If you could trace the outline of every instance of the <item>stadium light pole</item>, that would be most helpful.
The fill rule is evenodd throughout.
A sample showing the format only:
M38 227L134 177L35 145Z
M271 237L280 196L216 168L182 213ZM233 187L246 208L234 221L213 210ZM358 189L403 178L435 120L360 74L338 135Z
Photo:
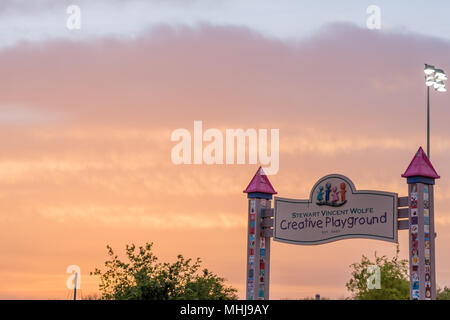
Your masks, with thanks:
M430 159L430 87L434 86L433 87L436 91L441 92L447 92L444 81L448 79L445 73L442 69L438 69L431 65L425 64L425 70L424 68L425 78L425 83L427 87L427 155Z

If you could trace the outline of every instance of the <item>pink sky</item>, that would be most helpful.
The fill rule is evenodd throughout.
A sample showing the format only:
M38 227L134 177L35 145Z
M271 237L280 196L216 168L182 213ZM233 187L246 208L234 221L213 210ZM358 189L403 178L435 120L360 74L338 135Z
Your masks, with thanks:
M449 71L450 42L413 34L378 32L343 24L331 24L302 41L288 42L266 37L244 28L203 26L196 29L160 27L135 39L99 38L82 41L55 40L37 43L21 43L0 52L0 133L2 144L0 151L0 253L0 299L63 299L67 297L66 267L73 264L81 266L83 294L97 292L97 280L87 274L104 263L107 243L121 253L127 243L154 242L156 253L164 260L174 260L178 253L191 257L201 257L207 267L221 275L238 288L240 297L244 297L247 202L243 191L258 166L251 165L174 165L171 161L171 132L178 128L192 129L194 120L202 120L205 128L251 128L280 129L280 170L270 180L281 197L306 198L315 182L328 173L341 173L352 179L358 189L384 190L406 195L406 181L400 177L420 145L426 147L426 92L423 76L423 64L427 61ZM271 298L299 298L319 294L334 298L349 296L344 286L350 275L350 264L359 260L362 254L373 256L374 251L391 256L395 253L395 244L371 240L346 240L324 245L307 247L273 243L271 264ZM450 201L450 163L449 95L432 93L432 130L431 159L441 178L436 184L437 279L439 286L450 285L450 213L444 202ZM407 233L401 231L399 237L401 256L407 256Z

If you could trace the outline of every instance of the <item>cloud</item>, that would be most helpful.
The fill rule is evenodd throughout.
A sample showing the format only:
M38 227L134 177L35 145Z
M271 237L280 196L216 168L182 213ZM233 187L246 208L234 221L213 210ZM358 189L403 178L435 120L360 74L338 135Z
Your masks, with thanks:
M4 126L15 125L21 125L46 124L60 120L62 117L62 113L52 113L39 111L32 108L23 107L19 106L0 106L0 125L6 125Z
M21 45L1 53L1 65L11 77L2 81L4 100L31 102L41 109L68 110L82 122L136 124L136 115L140 114L140 124L145 126L175 122L189 126L191 122L181 122L171 116L175 113L187 119L202 119L216 125L218 116L225 122L242 124L252 120L258 113L258 123L264 121L279 125L289 117L298 117L299 128L308 124L301 119L321 120L323 127L344 123L336 131L354 132L363 130L368 133L383 134L383 130L401 132L408 120L420 126L419 118L409 116L423 111L424 94L422 69L424 61L432 60L438 65L448 69L446 57L450 47L447 43L420 37L392 34L382 34L346 25L331 25L311 39L295 43L287 43L265 38L246 29L205 26L199 29L161 27L134 41L122 41L112 38L81 42L55 41L43 46ZM432 104L443 105L444 96L435 96ZM434 109L437 115L448 114L448 109ZM26 96L19 96L21 88L29 88ZM350 113L360 121L348 122ZM232 116L239 111L240 123Z
M276 190L284 197L305 198L316 180L328 173L341 173L352 179L358 189L378 189L407 194L406 182L400 177L419 146L425 144L425 89L423 81L423 62L432 62L448 71L450 44L421 36L375 32L345 24L333 24L304 41L288 42L268 38L244 28L204 26L197 28L159 27L131 41L111 37L82 41L51 41L38 44L23 43L0 52L0 68L7 77L0 77L0 137L3 143L0 152L0 218L5 230L0 236L6 257L1 269L24 268L23 272L34 272L25 266L24 257L43 260L54 273L60 272L55 266L78 258L88 270L102 263L100 254L107 242L121 246L132 241L141 242L151 239L159 245L163 256L179 253L204 256L212 268L234 283L240 283L244 277L246 198L242 192L256 170L254 165L175 166L170 159L170 133L177 128L193 129L193 120L202 120L205 128L280 129L280 172L270 179ZM388 244L369 242L363 251L359 243L346 242L332 247L320 247L314 255L304 247L284 248L277 244L274 253L273 282L279 284L276 297L280 298L302 286L303 277L289 287L282 271L294 263L301 265L300 257L293 262L292 257L314 256L308 267L319 270L304 289L310 296L314 280L333 296L343 296L348 265L369 249L392 251ZM445 274L447 261L443 253L449 250L445 236L450 214L441 203L449 197L450 186L445 179L450 170L444 165L450 161L448 96L432 92L432 161L442 178L436 185L438 239L439 269ZM337 280L326 284L321 278L327 259L332 259L337 269L331 273ZM19 276L9 275L3 287L14 288ZM38 297L31 284L23 287L23 294ZM18 293L1 289L0 296ZM450 281L447 276L440 276L443 285ZM74 232L80 235L76 240L68 236ZM290 269L291 283L297 271Z

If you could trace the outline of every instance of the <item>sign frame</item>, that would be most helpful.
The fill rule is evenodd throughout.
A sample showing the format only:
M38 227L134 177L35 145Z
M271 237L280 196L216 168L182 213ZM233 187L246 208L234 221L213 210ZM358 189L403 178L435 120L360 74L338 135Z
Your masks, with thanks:
M398 215L397 211L398 201L398 195L397 193L374 190L357 190L351 180L345 176L338 174L329 174L319 179L311 189L309 199L294 199L278 197L274 197L274 228L273 241L299 245L318 245L346 239L366 239L379 240L389 242L398 243L398 227L397 223ZM331 236L321 240L301 241L283 238L279 237L277 234L277 211L278 202L284 202L304 204L309 204L313 205L314 197L314 192L320 184L327 180L332 178L344 180L349 186L352 195L362 194L366 194L384 196L392 198L393 206L393 212L392 235L388 237L370 234L347 234Z

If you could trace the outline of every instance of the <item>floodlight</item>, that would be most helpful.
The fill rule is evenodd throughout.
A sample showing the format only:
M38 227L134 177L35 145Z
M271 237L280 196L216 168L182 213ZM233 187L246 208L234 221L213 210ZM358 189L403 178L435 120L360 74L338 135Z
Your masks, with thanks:
M436 69L435 72L435 77L439 80L446 80L448 79L445 73L442 69Z
M432 76L428 76L426 79L426 83L425 81L426 86L433 86L435 83L435 78Z
M435 70L434 66L433 66L426 64L425 65L424 73L427 75L430 75L434 73L435 71Z

